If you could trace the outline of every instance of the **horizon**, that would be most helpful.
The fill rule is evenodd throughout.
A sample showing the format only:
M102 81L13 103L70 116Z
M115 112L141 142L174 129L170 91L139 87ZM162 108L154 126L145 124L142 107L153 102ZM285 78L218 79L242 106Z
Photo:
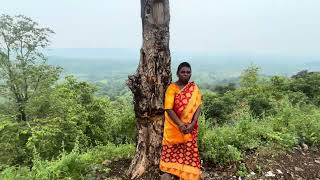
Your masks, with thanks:
M46 48L44 51L47 56L56 56L76 58L95 58L95 56L99 56L101 58L106 58L110 55L114 57L115 55L121 57L135 56L140 59L140 48ZM308 58L312 59L316 61L320 61L320 55L286 55L273 53L268 54L258 53L231 52L227 53L217 52L200 52L194 51L174 50L170 50L171 54L171 57L177 56L186 58L199 57L247 57L251 59L259 58L263 57L264 58L268 57L273 58L288 58L299 59ZM92 52L98 52L104 54L93 55ZM128 54L123 54L124 51ZM106 54L111 52L112 54Z

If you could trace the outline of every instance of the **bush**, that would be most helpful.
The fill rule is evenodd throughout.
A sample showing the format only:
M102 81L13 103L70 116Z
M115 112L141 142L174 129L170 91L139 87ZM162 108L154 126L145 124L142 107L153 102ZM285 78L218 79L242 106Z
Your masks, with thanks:
M211 129L206 129L200 140L201 151L205 159L217 163L225 164L229 162L241 160L247 152L255 151L257 148L274 144L285 149L291 148L298 144L298 139L301 138L297 132L300 132L291 128L291 132L288 128L288 124L279 124L279 121L286 121L286 116L280 114L274 117L269 116L262 119L257 119L256 117L252 116L250 110L244 105L242 110L238 109L239 111L235 117L235 124L231 125L225 125ZM296 110L291 106L291 111Z
M28 114L31 120L24 122L16 122L13 117L0 118L0 146L0 162L1 166L24 165L31 166L32 153L35 148L41 159L46 160L56 159L62 151L71 152L78 138L81 150L94 147L98 145L105 145L110 143L117 144L135 143L136 138L135 119L132 102L132 97L128 95L117 98L114 102L107 97L98 97L94 95L96 88L88 83L84 82L80 82L71 77L67 77L66 81L54 87L48 91L31 100L28 105Z
M31 159L28 155L29 153L26 147L26 144L31 134L30 130L26 123L21 123L13 122L10 118L6 117L0 117L0 172L3 168L4 167L9 166L17 164L21 164L30 163Z
M232 93L227 93L222 96L218 95L214 93L207 93L205 94L204 95L204 104L203 111L206 119L212 122L213 125L218 124L222 124L230 122L230 118L229 116L233 111L236 104L237 100L233 95Z
M129 144L117 146L112 144L109 144L105 146L98 146L86 152L81 154L77 147L70 153L62 153L58 159L53 161L41 160L35 156L34 161L33 160L34 165L31 170L25 167L10 167L6 169L0 173L0 179L6 179L10 180L21 179L44 179L42 180L51 179L90 179L94 178L96 169L91 169L94 167L100 167L104 172L106 176L108 172L108 168L107 164L104 166L102 165L103 161L108 160L126 159L131 158L134 154L135 150L134 146Z
M64 120L60 118L55 118L53 119L38 119L34 120L30 123L31 125L31 135L28 139L26 146L31 153L35 147L41 158L44 159L50 160L56 157L63 151L70 152L74 147L78 138L82 148L88 147L88 139L83 132L77 125L76 122L68 120Z

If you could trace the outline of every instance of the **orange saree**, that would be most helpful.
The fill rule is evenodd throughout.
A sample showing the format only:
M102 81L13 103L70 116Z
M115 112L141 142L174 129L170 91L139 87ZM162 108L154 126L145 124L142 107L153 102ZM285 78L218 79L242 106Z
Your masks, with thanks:
M194 128L190 134L183 134L175 123L170 117L166 111L165 114L164 132L163 136L162 149L160 163L160 170L180 177L180 180L195 180L200 179L200 160L197 142L198 132L198 124L195 125ZM175 84L170 84L166 92L165 98L164 109L172 109L176 113L180 120L186 123L191 123L194 114L200 105L201 103L201 94L196 84L190 81L183 89L179 90L179 87Z

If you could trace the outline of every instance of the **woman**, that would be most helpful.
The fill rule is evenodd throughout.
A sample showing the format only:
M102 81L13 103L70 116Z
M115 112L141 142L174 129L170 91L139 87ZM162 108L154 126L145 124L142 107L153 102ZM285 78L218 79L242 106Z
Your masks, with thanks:
M177 75L179 79L174 83L170 84L166 91L164 107L165 111L165 117L164 130L160 163L160 167L161 171L177 176L182 180L195 180L200 179L200 160L197 142L198 130L198 118L200 113L201 97L200 90L194 82L189 82L191 75L191 67L189 63L183 62L178 66Z

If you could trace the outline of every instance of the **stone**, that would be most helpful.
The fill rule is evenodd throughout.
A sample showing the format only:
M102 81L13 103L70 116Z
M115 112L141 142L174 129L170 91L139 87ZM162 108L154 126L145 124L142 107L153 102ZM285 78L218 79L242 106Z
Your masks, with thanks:
M160 178L160 180L172 180L172 176L170 174L166 173L164 174L162 174Z
M209 177L209 174L206 172L202 172L201 175L201 179L205 179Z
M301 168L297 167L293 168L296 170L294 171L299 171L300 172L305 171Z
M304 151L307 151L309 149L308 145L307 145L304 143L302 143L301 146Z
M278 174L283 174L283 173L280 169L276 169L276 170Z
M275 177L276 176L272 171L268 171L265 175L267 177Z
M106 160L102 162L102 165L108 166L112 161L110 160Z

